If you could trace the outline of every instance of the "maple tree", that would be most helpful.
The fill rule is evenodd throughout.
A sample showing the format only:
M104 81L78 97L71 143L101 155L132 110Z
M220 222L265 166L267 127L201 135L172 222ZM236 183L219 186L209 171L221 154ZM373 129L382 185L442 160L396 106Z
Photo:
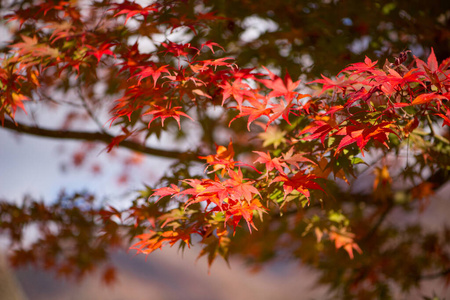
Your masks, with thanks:
M34 263L56 270L57 274L82 276L107 260L109 248L125 246L147 255L156 250L177 244L182 250L197 242L210 266L217 256L241 255L257 266L275 257L285 251L305 263L327 271L320 279L341 291L342 296L366 299L380 295L390 295L389 279L407 291L427 278L444 277L448 282L450 273L449 231L425 233L417 226L394 227L381 225L392 211L416 209L448 181L450 158L449 126L450 122L450 57L438 62L433 48L429 48L429 56L420 58L408 49L384 62L369 56L345 66L333 76L295 78L282 64L246 67L241 58L226 53L226 31L221 38L212 28L234 24L231 16L207 1L154 1L150 3L97 1L89 4L56 0L51 2L27 1L13 3L4 17L12 38L2 49L0 76L0 118L3 128L32 135L83 140L89 143L84 152L99 150L108 153L120 147L144 154L173 159L173 165L155 186L144 187L126 210L101 205L89 193L63 194L51 205L27 197L20 205L5 201L0 203L1 229L11 238L11 259L15 264ZM67 105L77 105L85 110L83 114L70 113L63 128L51 129L28 125L26 117L16 118L17 111L27 111L27 103L36 102L43 106L64 102L65 98L75 99ZM201 138L186 152L149 147L148 140L165 134L180 135L194 134ZM39 240L25 248L21 243L25 227L36 223L43 234ZM87 117L99 126L98 131L74 131L70 124ZM364 173L374 173L370 189L355 191ZM106 282L113 279L111 266L104 268ZM75 164L82 164L84 153L75 154ZM106 127L99 119L106 110L108 118Z

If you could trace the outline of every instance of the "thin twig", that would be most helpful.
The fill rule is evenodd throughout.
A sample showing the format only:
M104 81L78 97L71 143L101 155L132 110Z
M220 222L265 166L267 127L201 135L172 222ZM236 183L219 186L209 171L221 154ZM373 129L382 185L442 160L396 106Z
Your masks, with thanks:
M101 132L106 133L108 132L106 131L101 123L93 113L89 106L88 106L87 102L85 98L82 94L81 89L78 89L78 94L82 102L82 104L85 110L90 117L93 121L98 127Z

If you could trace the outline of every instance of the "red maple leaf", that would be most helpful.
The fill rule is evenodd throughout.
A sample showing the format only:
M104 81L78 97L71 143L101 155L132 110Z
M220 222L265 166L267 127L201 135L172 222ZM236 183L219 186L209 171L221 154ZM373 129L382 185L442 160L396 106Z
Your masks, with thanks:
M315 189L324 190L313 180L319 178L313 174L305 174L305 171L299 171L293 176L289 178L287 174L282 174L274 179L271 183L278 182L283 182L283 186L285 197L286 198L292 191L296 190L302 194L309 199L310 195L310 189Z
M160 44L167 49L163 51L160 52L171 53L176 57L182 56L186 56L190 54L190 52L194 52L196 54L200 51L189 43L184 44L180 44L169 41L169 43L162 42L164 43Z
M413 69L402 75L397 72L396 70L392 69L388 69L389 74L386 76L380 76L374 77L375 80L382 84L387 83L395 88L398 86L401 89L405 86L411 83L418 83L424 86L425 88L425 84L420 80L420 76L424 74L418 70L420 69Z
M380 74L385 74L380 70L375 68L378 61L371 61L371 59L370 58L366 56L364 62L360 62L352 64L347 67L341 71L340 71L338 75L344 72L350 73L353 74L359 74L364 72Z
M431 52L427 60L427 63L424 62L418 58L414 56L417 65L420 69L424 71L428 71L432 73L434 73L439 70L439 69L436 57L433 48L431 48Z
M254 195L260 195L258 190L253 185L253 181L248 180L244 180L240 167L237 172L230 170L228 172L230 179L226 180L223 184L229 188L229 195L231 199L239 200L243 199L249 202L253 199Z
M286 73L284 80L279 77L266 68L263 67L269 74L270 79L259 79L258 81L264 84L268 88L273 90L269 94L269 98L274 97L284 97L289 104L299 93L294 91L299 85L301 80L293 82L289 74L290 73Z
M272 108L267 107L269 97L265 96L261 96L258 94L254 94L253 97L249 97L245 100L247 100L251 106L242 106L239 114L234 118L230 121L229 126L235 119L247 116L249 116L247 124L247 128L250 132L250 126L252 122L259 118L263 116L269 116L272 112ZM262 99L262 101L259 100Z
M354 257L353 250L354 248L358 253L362 254L362 251L358 245L354 242L354 234L347 232L345 228L340 230L337 230L333 225L332 229L334 229L329 233L330 239L331 240L335 242L335 245L336 249L343 248L348 254L351 259L355 258Z
M260 215L267 210L263 206L258 199L254 198L249 202L232 201L226 206L225 221L227 224L232 218L232 224L234 232L238 224L243 217L248 226L250 233L251 233L252 228L257 229L253 222L253 217L254 211L258 212Z
M209 41L202 43L201 48L202 50L205 47L209 48L213 53L215 53L213 47L214 46L219 48L223 50L224 51L225 51L223 47L216 43L209 40Z
M161 75L163 73L169 73L168 69L166 68L170 65L163 65L159 67L153 64L154 65L143 67L142 67L140 71L133 76L138 77L139 77L138 81L138 85L145 78L149 77L150 75L152 78L154 83L154 87L156 87L156 83L158 79Z
M441 119L442 117L444 121L442 125L442 126L446 126L444 125L450 126L450 109L446 109L446 113L445 115L443 114L435 114L441 117Z
M138 14L143 15L145 20L148 16L150 12L158 12L158 7L159 9L160 4L156 3L154 3L145 7L143 7L139 4L134 2L126 1L122 2L124 3L118 4L114 4L115 8L110 9L110 10L114 10L118 12L113 16L115 17L123 14L127 14L126 15L125 25L127 23L128 19Z
M273 113L274 114L270 115L268 123L267 122L266 128L273 122L279 118L280 116L289 124L291 124L289 120L289 115L292 111L294 107L294 103L291 101L287 101L287 103L286 103L282 100L281 100L277 103L272 103L271 106Z
M100 47L96 48L90 45L86 45L87 48L92 49L92 51L89 51L85 54L88 55L92 55L96 57L98 63L101 59L103 55L110 55L115 57L116 59L116 56L109 48L116 46L112 43L103 43Z
M206 160L208 164L213 165L213 172L220 170L222 170L222 177L225 173L228 168L233 168L236 162L233 158L235 153L233 147L231 139L228 147L216 145L216 154L214 155L202 156L198 157Z
M142 115L148 115L152 114L154 116L153 117L149 122L148 126L150 127L152 121L158 118L161 118L161 123L163 127L164 125L164 120L168 118L174 118L177 122L180 129L181 129L180 120L180 116L184 116L194 121L190 116L185 113L181 111L177 110L178 109L182 108L181 106L177 106L172 108L166 108L156 105L154 105L152 110L148 111Z
M237 79L232 82L232 84L231 84L227 81L226 80L223 84L219 85L223 90L223 98L222 105L224 104L227 99L231 96L233 96L233 97L238 104L239 110L242 111L242 103L248 98L252 98L253 94L248 84L243 82L242 81L241 79Z
M355 82L355 81L349 79L344 76L340 76L333 80L321 74L322 78L323 79L319 79L309 82L308 84L318 83L323 85L321 92L320 91L319 96L325 92L326 90L331 89L335 92L340 93L345 93L345 92L349 86Z
M410 105L417 105L426 104L436 99L439 100L443 99L444 100L448 100L448 98L444 96L437 93L424 93L426 94L421 94L414 99L411 103Z
M170 184L172 185L169 187L164 187L152 190L154 191L154 192L152 196L159 196L158 201L162 198L166 196L173 196L180 192L180 188L174 184Z
M111 142L106 148L108 153L115 147L119 145L120 143L121 142L130 136L133 132L133 131L130 132L126 127L122 127L121 129L124 134L114 137Z
M381 143L388 147L386 142L388 139L388 134L391 133L397 134L391 129L390 129L392 122L384 122L375 125L359 124L346 126L339 130L333 135L342 135L344 136L341 140L336 150L335 156L345 147L351 144L356 142L358 147L364 156L363 149L370 140L376 140Z
M266 155L266 153L258 151L252 151L260 156L259 157L258 159L254 161L254 163L258 163L265 164L265 166L267 171L266 173L268 177L268 173L274 169L278 170L280 173L284 174L284 169L282 168L287 168L288 166L283 162L279 160L281 159L277 157L271 158L269 151Z
M308 126L299 133L300 135L302 134L311 133L311 134L302 138L302 140L310 141L315 139L320 138L322 144L324 144L325 139L328 134L334 129L330 124L322 120L315 120Z

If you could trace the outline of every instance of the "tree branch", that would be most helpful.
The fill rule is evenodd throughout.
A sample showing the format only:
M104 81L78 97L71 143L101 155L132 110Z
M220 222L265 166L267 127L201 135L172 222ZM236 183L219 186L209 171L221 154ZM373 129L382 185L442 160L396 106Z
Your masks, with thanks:
M53 130L21 124L5 119L3 128L5 128L17 132L37 136L59 139L67 139L88 141L95 142L101 142L105 144L110 144L114 136L106 133L95 132L77 131ZM152 148L146 146L142 144L125 140L120 143L118 147L126 148L138 152L155 156L164 157L174 159L189 160L202 161L198 158L198 154L190 152L186 153L175 151L170 151Z
M450 268L446 269L443 270L443 271L436 273L432 274L428 274L420 276L419 280L430 280L446 276L446 275L450 274Z

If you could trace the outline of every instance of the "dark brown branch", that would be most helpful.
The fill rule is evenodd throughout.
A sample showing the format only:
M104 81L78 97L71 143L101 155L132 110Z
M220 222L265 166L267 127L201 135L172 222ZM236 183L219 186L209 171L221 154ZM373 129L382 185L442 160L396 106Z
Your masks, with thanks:
M420 276L419 280L430 280L446 276L449 274L450 274L450 268L449 268L437 273L424 275Z
M376 232L385 220L394 207L394 204L391 200L383 210L380 216L376 222L372 227L361 240L364 241L366 241L370 239Z
M46 129L38 127L30 126L18 123L5 119L3 128L5 128L17 132L37 136L59 139L68 139L95 142L101 142L106 144L110 144L114 136L104 133L96 132L76 131L54 130ZM196 153L186 153L175 151L171 151L151 148L139 143L125 140L120 143L119 147L125 148L145 154L173 159L190 160L200 161Z

